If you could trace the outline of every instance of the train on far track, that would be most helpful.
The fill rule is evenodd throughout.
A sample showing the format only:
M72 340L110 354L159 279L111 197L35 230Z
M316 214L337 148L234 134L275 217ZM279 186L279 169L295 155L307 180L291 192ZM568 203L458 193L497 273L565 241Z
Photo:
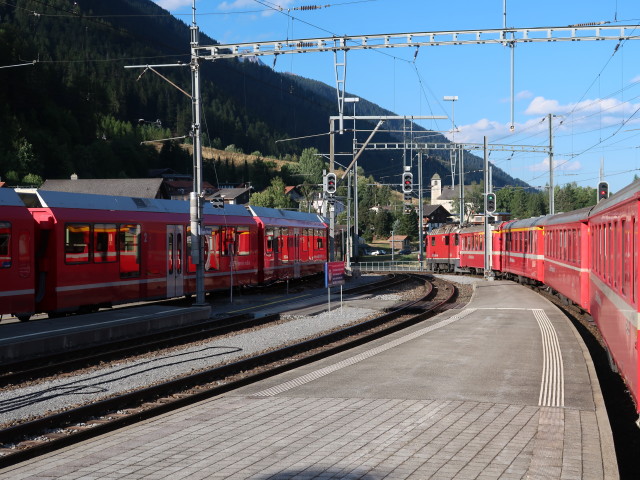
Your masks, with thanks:
M593 206L569 212L520 220L513 220L491 225L491 243L489 247L490 271L496 276L530 284L545 285L555 293L578 306L593 317L601 333L613 365L621 373L635 402L636 410L640 413L639 317L640 271L638 252L640 248L640 181L636 181L619 192ZM426 238L426 267L435 272L460 272L479 273L485 270L485 227L446 225L433 230Z
M94 195L36 190L23 192L0 187L0 315L11 314L26 322L33 314L43 312L53 317L72 312L89 312L119 304L192 295L196 289L196 266L192 257L189 206L188 201ZM206 203L203 210L204 289L209 292L228 289L232 286L250 286L267 284L280 280L301 278L322 272L328 257L328 228L325 219L316 214L259 207L226 204L222 209Z

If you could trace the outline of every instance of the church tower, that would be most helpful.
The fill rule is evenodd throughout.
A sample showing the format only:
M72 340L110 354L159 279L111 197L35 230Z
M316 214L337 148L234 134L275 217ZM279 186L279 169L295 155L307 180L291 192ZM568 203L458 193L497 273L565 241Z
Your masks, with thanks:
M442 193L442 186L441 179L438 173L435 173L431 179L431 205L436 204L436 202L440 197Z

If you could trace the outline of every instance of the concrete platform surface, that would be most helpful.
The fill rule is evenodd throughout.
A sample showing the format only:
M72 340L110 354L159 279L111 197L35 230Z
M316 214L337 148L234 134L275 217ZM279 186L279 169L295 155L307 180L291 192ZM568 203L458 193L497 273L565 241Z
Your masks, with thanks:
M585 346L567 319L550 303L524 287L508 282L478 283L473 300L466 309L449 311L429 321L364 346L244 388L240 390L0 471L0 479L48 478L153 479L304 479L308 478L337 479L616 479L618 474L611 433L595 372Z

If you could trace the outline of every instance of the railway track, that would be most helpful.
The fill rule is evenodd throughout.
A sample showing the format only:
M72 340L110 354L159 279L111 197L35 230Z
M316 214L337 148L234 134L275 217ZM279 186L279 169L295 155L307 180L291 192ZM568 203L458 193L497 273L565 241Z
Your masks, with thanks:
M8 466L92 437L240 387L326 357L373 340L419 322L445 309L455 297L457 292L453 285L439 280L428 282L424 276L416 277L428 287L422 298L401 304L394 310L356 324L225 365L213 368L90 404L0 430L0 467ZM384 285L376 288L389 288L388 279Z
M172 330L105 344L97 349L94 345L90 348L22 361L4 365L0 371L0 388L25 382L33 379L46 377L91 366L107 361L112 361L157 350L186 344L247 329L264 327L280 319L279 313L256 317L251 314L241 314L222 318L212 318L205 322L176 328ZM406 281L407 275L389 277L379 281L343 290L345 295L352 295L373 292L398 285ZM318 303L325 302L324 296Z

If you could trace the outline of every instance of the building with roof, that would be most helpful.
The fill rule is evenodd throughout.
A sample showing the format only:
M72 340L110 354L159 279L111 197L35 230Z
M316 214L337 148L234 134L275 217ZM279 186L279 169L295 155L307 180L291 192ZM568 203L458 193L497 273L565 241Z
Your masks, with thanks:
M163 178L125 179L78 179L77 176L72 176L72 179L55 180L46 180L40 188L40 190L72 193L82 193L143 198L156 198L158 199L169 198L163 186Z

